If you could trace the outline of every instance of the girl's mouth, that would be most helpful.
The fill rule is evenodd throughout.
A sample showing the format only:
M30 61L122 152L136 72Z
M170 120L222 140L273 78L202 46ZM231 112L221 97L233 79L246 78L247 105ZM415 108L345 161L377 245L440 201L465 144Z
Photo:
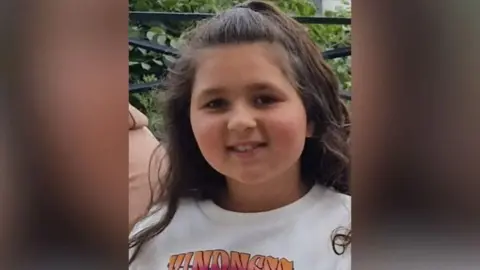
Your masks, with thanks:
M250 153L259 148L261 148L267 146L267 144L266 143L262 143L256 142L254 143L243 143L232 146L228 146L227 149L227 150L232 151L238 153Z

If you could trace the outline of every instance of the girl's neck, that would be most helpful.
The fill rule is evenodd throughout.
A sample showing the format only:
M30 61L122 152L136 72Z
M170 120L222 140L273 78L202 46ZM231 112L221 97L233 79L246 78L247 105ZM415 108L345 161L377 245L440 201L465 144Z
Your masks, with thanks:
M263 212L276 209L292 203L304 196L308 191L308 187L301 181L299 168L292 168L289 172L280 177L275 178L258 185L246 185L233 180L227 180L227 191L219 203L221 207L228 210L238 212Z

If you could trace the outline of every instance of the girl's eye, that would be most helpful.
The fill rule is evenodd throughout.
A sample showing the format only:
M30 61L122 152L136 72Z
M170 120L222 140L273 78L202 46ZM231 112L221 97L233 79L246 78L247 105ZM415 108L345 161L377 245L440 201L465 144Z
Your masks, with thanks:
M204 108L211 109L218 109L223 108L227 105L227 101L222 99L215 99L210 101L204 105Z
M262 106L264 106L272 104L276 102L277 100L277 99L271 96L260 96L256 98L255 97L254 103L255 101L255 105Z

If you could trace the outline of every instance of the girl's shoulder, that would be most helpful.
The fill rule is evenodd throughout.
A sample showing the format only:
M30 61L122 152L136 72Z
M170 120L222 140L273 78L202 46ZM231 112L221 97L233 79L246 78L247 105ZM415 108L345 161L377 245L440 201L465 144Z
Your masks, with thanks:
M159 204L154 206L149 210L147 215L137 222L131 231L129 237L131 237L140 232L158 223L162 220L165 215L167 211L167 204ZM178 208L176 212L175 217L187 215L189 214L184 212L191 212L193 208L197 208L196 202L192 199L181 199Z
M336 209L340 210L346 213L351 213L351 196L346 194L341 193L330 188L326 188L318 185L314 187L316 189L315 192L316 199L320 205L324 206L325 208Z
M310 218L317 218L320 223L326 223L328 219L334 225L348 226L351 222L351 196L346 194L340 193L334 190L320 186L315 186L315 205L314 210L311 214Z

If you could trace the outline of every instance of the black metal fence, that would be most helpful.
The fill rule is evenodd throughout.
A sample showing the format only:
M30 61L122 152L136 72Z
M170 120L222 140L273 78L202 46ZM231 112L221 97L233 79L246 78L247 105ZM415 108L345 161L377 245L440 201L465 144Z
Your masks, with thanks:
M194 21L209 18L215 14L199 13L152 12L130 12L129 17L131 21L140 24L148 25L161 24L167 21L171 22ZM177 49L163 45L155 44L147 40L133 39L129 39L129 45L155 52L177 57L180 55ZM351 18L319 17L303 17L299 16L293 18L302 23L308 24L351 25ZM161 81L156 81L156 82L136 84L129 85L129 92L132 93L145 92L153 89L162 88L163 82ZM342 47L323 52L323 57L326 59L331 59L350 56L351 54L351 47ZM351 100L351 94L347 91L341 90L340 93L341 97L347 100Z

